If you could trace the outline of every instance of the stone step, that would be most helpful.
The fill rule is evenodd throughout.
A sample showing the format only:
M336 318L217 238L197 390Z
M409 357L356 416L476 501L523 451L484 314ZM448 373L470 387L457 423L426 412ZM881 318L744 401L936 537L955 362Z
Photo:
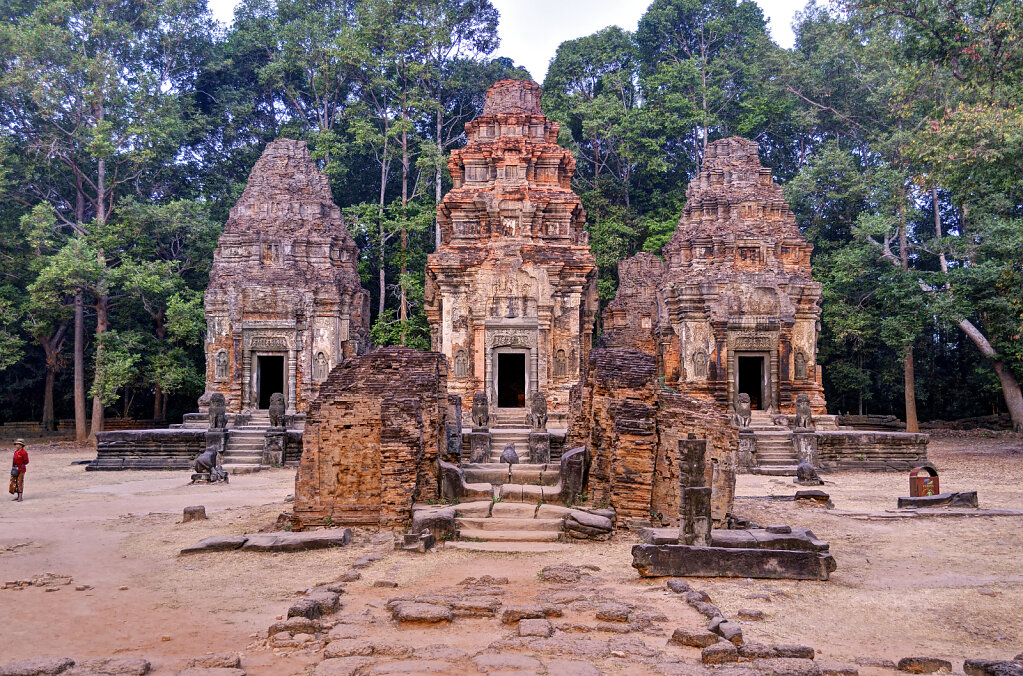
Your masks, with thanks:
M796 465L790 465L784 466L780 465L778 466L758 467L754 469L754 473L763 475L776 476L796 476Z
M794 462L799 458L794 454L790 453L784 454L764 454L758 453L757 456L758 462L763 462L769 460L781 460L787 462Z
M260 465L262 460L262 454L225 454L224 459L224 465L231 464L251 464Z
M542 531L510 530L506 531L496 530L485 530L466 529L457 531L460 539L467 540L495 541L504 542L555 542L559 540L561 535L560 531Z
M246 474L260 471L262 468L259 464L237 463L228 464L226 463L221 466L229 474Z
M466 517L455 518L458 530L512 531L516 530L531 531L552 531L559 532L563 530L563 519L549 518L513 518L491 517L480 518Z
M524 502L499 501L494 503L491 509L491 518L504 518L533 519L537 510L537 505L532 503Z

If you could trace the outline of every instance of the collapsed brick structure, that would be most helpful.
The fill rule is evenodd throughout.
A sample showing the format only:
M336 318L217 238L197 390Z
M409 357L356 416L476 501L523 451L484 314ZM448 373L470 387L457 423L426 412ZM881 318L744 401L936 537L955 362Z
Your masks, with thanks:
M756 143L740 138L730 138L710 143L700 173L687 188L686 205L674 235L664 249L666 264L645 253L621 263L619 295L603 316L609 345L636 347L658 357L660 374L667 385L732 411L739 393L749 394L753 409L793 414L797 395L808 394L814 414L826 413L816 348L822 286L811 278L810 258L812 247L801 234L779 186L773 183L770 169L761 166Z
M448 365L442 354L389 346L345 361L332 370L309 411L303 436L303 451L296 480L294 527L327 524L397 526L408 523L414 502L438 499L438 461L445 451L445 425L448 415Z
M466 126L467 144L450 155L449 167L454 185L437 208L442 244L428 259L426 275L426 313L431 326L432 349L445 354L451 365L451 391L469 405L476 391L486 392L495 418L504 408L507 419L521 426L525 422L526 404L535 391L546 393L551 422L566 421L569 392L587 358L597 306L595 263L584 227L585 211L569 185L576 165L570 151L557 145L559 125L547 119L540 110L540 87L533 81L502 80L488 90L483 115Z
M216 249L205 301L207 324L207 387L200 404L205 405L214 391L225 395L229 413L268 408L270 394L283 392L288 413L304 412L334 365L368 347L369 295L361 286L357 270L358 249L345 227L339 208L333 203L328 178L318 170L305 142L282 139L269 143L252 170L246 188L231 213Z
M586 445L590 448L589 495L595 504L613 506L620 520L633 520L661 525L679 525L679 474L681 470L680 443L692 435L707 442L707 458L703 485L712 487L711 512L716 523L723 524L731 508L734 494L738 433L722 410L713 405L661 387L657 373L656 358L639 350L619 348L597 348L591 351L585 379L573 392L572 408L576 413L569 432L569 445Z

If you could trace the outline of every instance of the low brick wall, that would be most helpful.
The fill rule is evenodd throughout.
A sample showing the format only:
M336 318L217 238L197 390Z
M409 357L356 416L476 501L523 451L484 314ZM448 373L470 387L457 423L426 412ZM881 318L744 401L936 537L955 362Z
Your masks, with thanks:
M97 458L85 468L89 471L154 470L189 470L194 460L205 448L205 429L148 429L144 430L129 430L105 431L97 433Z
M832 431L821 431L817 433L817 451L821 469L827 471L845 470L850 471L905 471L929 462L927 456L928 435L899 432L844 430Z

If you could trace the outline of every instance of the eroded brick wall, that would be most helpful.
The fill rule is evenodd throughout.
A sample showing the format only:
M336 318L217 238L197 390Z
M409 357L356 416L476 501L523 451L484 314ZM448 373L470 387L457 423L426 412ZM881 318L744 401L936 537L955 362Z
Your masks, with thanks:
M444 440L444 425L448 416L447 363L442 354L389 346L342 362L331 373L309 411L303 437L303 452L296 480L295 523L298 527L329 524L400 526L410 518L413 502L438 498L437 462Z

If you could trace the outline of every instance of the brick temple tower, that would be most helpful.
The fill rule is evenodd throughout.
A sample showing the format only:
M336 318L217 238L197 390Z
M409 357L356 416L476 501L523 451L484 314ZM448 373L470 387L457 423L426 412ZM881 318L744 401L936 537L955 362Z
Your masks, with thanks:
M822 285L812 279L810 260L812 248L800 232L780 186L773 182L771 170L760 165L757 143L734 137L710 143L700 172L688 185L685 208L673 237L664 248L665 263L643 254L620 264L621 285L617 297L604 314L605 343L657 352L664 384L731 410L739 393L748 393L754 410L793 414L797 395L808 394L815 415L826 413L817 350ZM631 299L646 298L656 288L656 302L633 303ZM640 328L649 328L642 340L633 335Z
M552 422L566 420L569 389L580 379L580 366L587 359L597 305L596 270L584 228L585 210L569 185L576 166L571 152L557 145L559 124L548 120L540 110L541 89L534 81L502 80L488 90L483 115L466 126L467 146L453 152L448 163L454 186L438 207L442 244L428 259L426 277L426 313L431 326L432 349L446 354L450 364L449 388L469 407L474 391L485 391L499 422L524 423L526 403L534 390L546 393Z
M327 177L317 169L305 142L283 139L269 143L252 170L246 188L231 212L216 249L205 301L207 324L207 388L199 404L206 404L212 392L224 393L229 413L266 409L272 392L284 393L288 413L304 413L333 365L368 348L369 295L361 286L357 268L358 250L333 201Z

